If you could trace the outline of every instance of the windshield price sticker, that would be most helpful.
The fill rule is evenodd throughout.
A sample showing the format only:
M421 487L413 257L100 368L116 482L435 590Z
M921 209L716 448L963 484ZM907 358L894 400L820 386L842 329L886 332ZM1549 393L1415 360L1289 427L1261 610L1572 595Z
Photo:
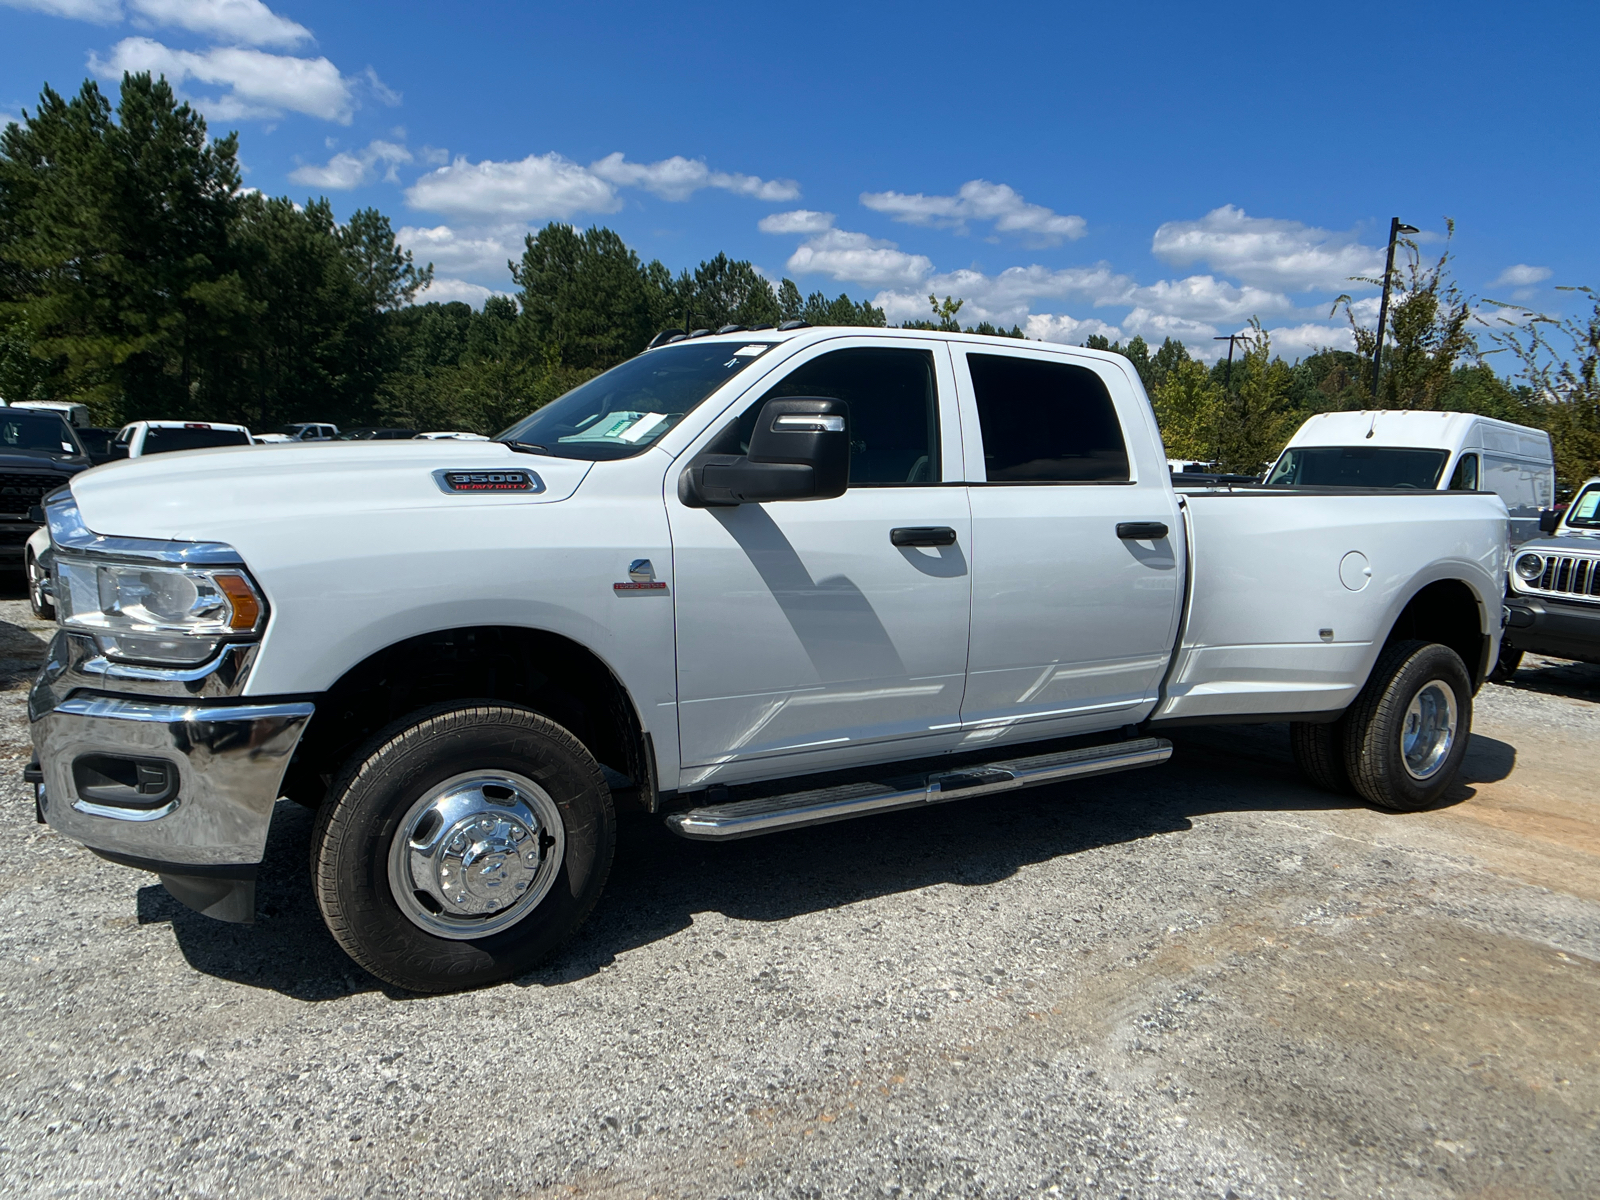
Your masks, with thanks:
M545 490L542 480L531 471L519 470L489 471L462 471L443 470L434 473L440 486L444 491L457 494L470 493L503 493L507 492L538 493Z

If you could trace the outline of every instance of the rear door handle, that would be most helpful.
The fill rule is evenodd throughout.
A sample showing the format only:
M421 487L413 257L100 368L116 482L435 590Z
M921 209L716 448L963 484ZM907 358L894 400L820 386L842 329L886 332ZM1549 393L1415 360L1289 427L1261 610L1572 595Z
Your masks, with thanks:
M1156 540L1166 538L1169 532L1167 524L1159 522L1124 522L1115 526L1118 538L1129 540Z
M891 544L897 547L940 547L954 545L957 539L956 531L949 527L899 527L891 530L890 538Z

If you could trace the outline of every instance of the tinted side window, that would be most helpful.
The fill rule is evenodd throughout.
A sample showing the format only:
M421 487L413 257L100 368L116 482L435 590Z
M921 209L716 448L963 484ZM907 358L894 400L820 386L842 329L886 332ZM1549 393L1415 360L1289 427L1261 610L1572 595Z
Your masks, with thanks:
M856 348L829 352L797 368L762 396L738 421L739 453L746 451L761 405L774 397L817 396L844 400L849 406L849 433L851 444L850 486L936 483L940 478L937 396L932 352L920 349Z
M1130 479L1127 451L1111 397L1097 373L1079 365L1009 356L968 353L967 360L975 391L988 482L1116 482Z
M1459 460L1450 484L1450 490L1476 491L1478 486L1478 456L1474 454L1465 454Z

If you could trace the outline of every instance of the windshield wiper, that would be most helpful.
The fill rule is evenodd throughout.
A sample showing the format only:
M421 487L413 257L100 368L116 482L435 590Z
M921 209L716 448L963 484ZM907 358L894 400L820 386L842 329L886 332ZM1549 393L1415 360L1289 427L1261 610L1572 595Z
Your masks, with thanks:
M517 452L524 453L549 454L548 448L544 445L508 439L492 439L500 444L505 445Z

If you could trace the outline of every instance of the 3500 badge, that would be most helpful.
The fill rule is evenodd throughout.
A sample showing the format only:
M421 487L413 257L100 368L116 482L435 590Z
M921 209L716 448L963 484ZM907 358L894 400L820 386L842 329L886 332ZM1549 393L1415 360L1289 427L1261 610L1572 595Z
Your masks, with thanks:
M453 494L502 493L509 492L535 494L545 491L545 486L539 476L531 471L516 469L491 471L439 470L432 473L442 491Z

